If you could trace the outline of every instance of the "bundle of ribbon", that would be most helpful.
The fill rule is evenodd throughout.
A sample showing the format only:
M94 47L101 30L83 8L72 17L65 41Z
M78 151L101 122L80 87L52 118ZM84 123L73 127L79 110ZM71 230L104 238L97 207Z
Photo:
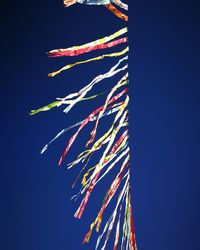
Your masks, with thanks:
M127 84L128 86L128 54L129 48L127 45L123 50L116 52L102 55L82 61L74 62L65 66L58 70L48 74L49 77L53 77L60 73L78 65L108 58L122 57L106 72L98 75L81 89L62 98L58 98L53 102L41 108L31 111L29 115L34 115L44 111L48 111L56 107L65 106L64 112L67 114L77 103L94 99L100 96L107 95L104 104L93 111L84 119L75 123L69 127L63 129L40 150L42 155L52 143L70 130L79 127L69 140L59 160L58 164L60 167L72 146L85 126L90 122L95 122L94 127L91 132L91 136L85 144L85 150L78 155L76 159L68 164L68 169L74 168L80 163L84 163L82 168L79 173L72 186L74 187L82 175L80 192L71 198L76 200L81 196L83 196L81 203L74 215L75 218L81 218L88 203L91 195L100 181L104 180L105 176L115 169L117 173L111 183L111 184L105 195L102 205L96 217L90 226L90 228L85 237L82 243L88 243L90 239L94 227L96 227L96 232L100 231L104 213L108 206L116 195L119 192L114 210L108 220L105 224L101 234L99 236L95 248L105 249L111 233L116 223L115 238L112 249L116 250L119 246L121 240L121 249L137 250L133 221L130 185L130 149L128 143L129 134L128 131L128 108L129 98ZM54 49L47 53L49 57L77 56L94 51L106 49L122 44L128 44L128 37L123 35L128 32L126 27L112 34L85 44L62 49ZM103 5L114 13L118 17L127 22L128 17L114 7L114 4L127 11L129 6L119 0L65 0L63 4L67 7L76 3L91 5ZM120 72L124 74L113 87L95 95L87 96L90 91L95 88L96 84L108 78L117 77ZM110 129L108 129L103 135L96 139L97 135L97 131L103 118L107 116L111 117L114 115ZM102 152L101 156L97 163L92 167L88 168L91 159L97 151ZM104 243L101 241L105 237Z

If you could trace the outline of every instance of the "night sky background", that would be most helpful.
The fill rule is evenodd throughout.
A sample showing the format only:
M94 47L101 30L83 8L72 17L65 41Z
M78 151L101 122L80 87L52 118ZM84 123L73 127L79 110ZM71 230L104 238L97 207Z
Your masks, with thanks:
M0 212L1 217L0 250L65 250L94 249L97 233L92 234L91 244L81 247L81 242L101 204L105 187L110 180L96 189L81 220L76 220L73 215L81 200L73 202L69 199L75 193L71 188L72 181L77 174L77 170L67 171L65 167L66 163L75 158L91 128L84 130L71 151L62 168L57 167L57 162L71 133L68 133L50 147L46 154L40 155L41 148L61 129L82 119L90 112L104 102L105 96L76 107L66 116L60 108L31 117L27 113L32 109L38 108L52 101L57 97L62 97L72 92L77 91L97 75L108 71L118 59L109 59L78 66L51 79L47 78L48 73L76 60L89 58L95 55L101 55L104 51L93 52L78 58L63 58L49 59L45 53L50 50L85 43L115 32L127 25L103 7L90 7L77 4L67 9L63 7L62 1L22 1L1 1L1 92L1 136L0 189L1 193ZM134 214L136 236L139 250L199 250L200 224L200 201L199 182L200 176L199 153L199 130L200 126L199 109L200 86L199 77L199 47L200 41L198 32L200 23L198 1L175 0L161 1L134 0L129 2L129 29L130 51L129 55L130 91L131 100L130 107L130 133L132 180L132 199ZM108 88L117 81L117 77L98 85L92 94ZM109 51L120 51L125 45L121 45ZM102 130L109 124L109 119L105 118ZM112 212L112 205L105 216ZM112 244L108 244L108 249L112 249Z

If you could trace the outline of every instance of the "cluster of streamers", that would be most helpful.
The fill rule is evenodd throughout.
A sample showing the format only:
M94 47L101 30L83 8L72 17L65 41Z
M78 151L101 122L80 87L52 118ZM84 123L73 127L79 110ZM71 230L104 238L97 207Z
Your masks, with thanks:
M74 187L79 180L80 189L78 193L71 198L76 201L82 195L82 199L73 217L80 219L83 214L92 194L99 183L110 173L114 174L114 177L110 177L111 183L106 193L99 211L96 216L84 238L83 243L88 243L91 237L94 228L101 233L98 237L95 248L104 250L113 230L114 235L113 250L124 249L137 250L133 221L130 186L130 156L128 124L128 110L129 98L127 86L129 82L128 77L128 38L126 34L128 31L126 27L112 34L85 44L62 49L55 49L48 52L49 57L67 57L78 56L93 51L108 49L124 43L126 46L123 50L112 53L108 53L82 61L80 60L67 65L58 70L48 74L50 78L77 65L107 58L112 58L119 57L118 61L109 69L104 73L98 75L77 92L71 93L64 97L56 98L56 100L40 108L31 111L29 115L34 115L41 112L48 111L54 108L64 106L63 112L66 114L78 103L94 99L100 96L105 96L103 105L97 107L85 118L58 132L41 150L41 155L45 152L51 144L70 130L76 128L75 132L67 142L64 150L59 159L58 165L61 166L67 155L70 149L78 138L81 132L89 122L94 123L93 129L91 130L90 135L85 144L85 149L72 162L68 163L67 168L71 169L75 167L79 164L83 165L71 187ZM119 0L65 0L63 4L67 7L76 3L92 5L103 5L114 13L118 17L126 21L128 17L117 9L115 5L127 11L129 6ZM102 86L104 80L116 77L121 74L122 75L113 87L102 92L91 95L89 93L99 82ZM97 137L97 132L103 118L108 116L112 118L111 123L102 136ZM116 200L114 210L108 220L104 222L104 227L101 232L101 226L104 220L104 214L108 207L115 201L112 200ZM92 166L88 167L92 157L96 163ZM101 157L94 157L98 151Z
M126 11L128 11L128 5L119 0L64 0L64 6L67 7L71 6L72 5L77 3L81 4L92 5L101 5L105 7L109 10L115 15L119 18L123 19L124 21L128 21L128 16L125 14L124 14L113 5L115 5L125 10Z

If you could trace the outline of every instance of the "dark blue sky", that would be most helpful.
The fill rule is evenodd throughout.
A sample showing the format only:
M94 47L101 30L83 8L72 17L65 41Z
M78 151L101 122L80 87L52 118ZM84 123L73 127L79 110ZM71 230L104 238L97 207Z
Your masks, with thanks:
M48 59L45 53L51 49L84 43L114 32L125 26L124 22L118 19L102 7L92 7L77 5L67 9L63 8L62 1L40 1L28 2L23 0L18 2L2 1L1 8L1 109L1 162L0 166L1 204L0 209L1 219L0 250L81 250L81 242L99 207L96 200L101 201L102 189L95 191L98 198L93 197L81 221L74 220L73 215L79 203L73 203L69 199L73 193L71 183L77 172L57 167L57 162L70 134L65 136L51 147L43 157L39 153L43 145L61 129L84 117L89 112L101 103L101 98L86 107L79 105L72 110L69 116L65 116L61 109L29 117L28 112L70 92L78 90L98 74L105 72L115 63L116 59L110 59L79 66L52 79L47 78L47 73L77 59L76 58ZM129 33L130 47L129 62L131 103L130 108L130 141L132 153L131 165L132 171L132 196L137 240L139 250L199 250L199 237L200 229L199 212L200 208L199 181L200 174L199 163L199 109L200 85L198 77L199 55L199 17L197 1L129 1L130 10ZM71 152L69 162L80 151L78 147L89 132L86 128L85 133L81 134L80 140ZM84 246L83 249L93 249L96 237L94 233L90 246ZM101 52L85 55L81 58L88 58ZM108 87L117 81L105 81ZM120 46L110 51L119 50L124 46ZM95 91L103 90L100 85Z

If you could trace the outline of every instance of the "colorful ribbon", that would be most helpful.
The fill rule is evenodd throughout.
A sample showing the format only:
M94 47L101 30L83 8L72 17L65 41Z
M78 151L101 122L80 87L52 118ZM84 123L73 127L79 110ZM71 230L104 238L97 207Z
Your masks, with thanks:
M127 27L126 27L119 30L113 34L110 35L96 40L82 45L77 46L73 46L65 49L58 49L52 50L47 54L50 56L59 51L64 51L67 56L76 55L77 55L78 51L80 52L84 52L85 54L84 50L86 51L90 48L95 48L95 46L99 46L105 44L118 37L128 32L128 31Z
M128 16L119 11L116 7L111 4L106 4L105 7L109 10L116 16L119 18L125 20L123 21L128 21Z
M101 60L107 57L118 57L125 54L127 51L128 53L128 47L125 48L125 49L119 52L112 53L110 54L106 54L96 57L86 60L82 61L79 61L75 63L71 64L69 64L61 68L61 69L48 74L49 77L53 77L58 74L62 72L63 71L67 70L77 65L86 63L94 61Z
M48 57L54 57L71 56L77 56L86 53L96 50L99 50L108 48L113 47L120 44L129 42L127 37L125 37L107 43L99 44L91 46L85 47L87 48L73 49L59 49L48 52Z

